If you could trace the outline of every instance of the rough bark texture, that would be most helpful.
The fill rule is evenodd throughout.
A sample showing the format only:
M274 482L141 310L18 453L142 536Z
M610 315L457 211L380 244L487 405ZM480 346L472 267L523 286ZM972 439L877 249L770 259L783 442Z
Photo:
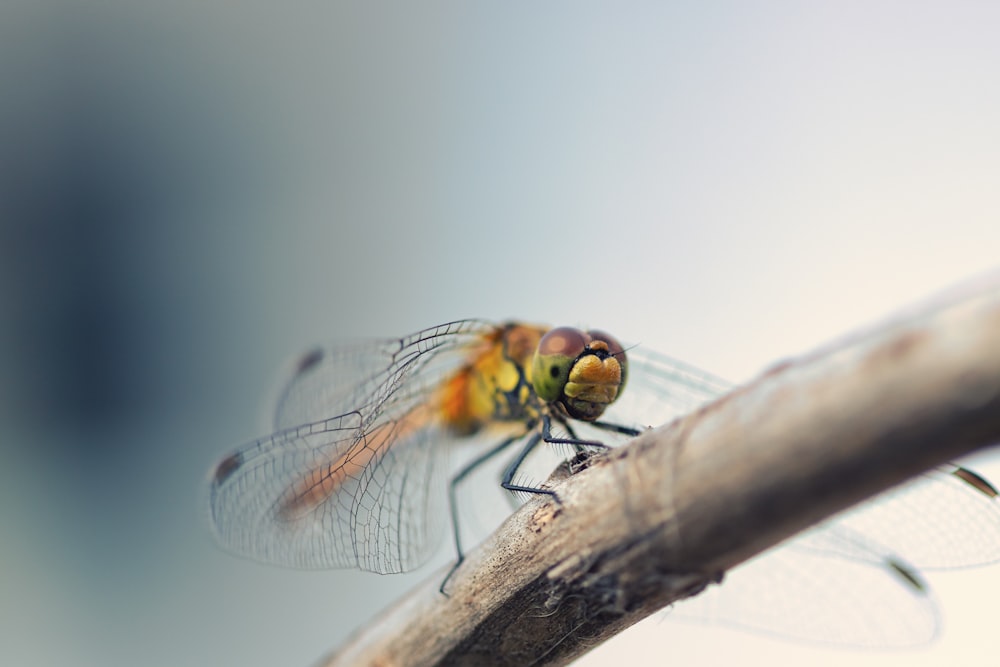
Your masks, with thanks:
M450 582L448 598L437 591L440 578L431 578L320 664L327 665L562 665L660 608L719 579L723 572L812 524L927 469L1000 440L1000 282L993 280L953 293L930 307L801 358L780 364L752 382L691 415L641 435L627 445L585 462L585 469L556 483L561 504L544 497L530 501L469 557Z

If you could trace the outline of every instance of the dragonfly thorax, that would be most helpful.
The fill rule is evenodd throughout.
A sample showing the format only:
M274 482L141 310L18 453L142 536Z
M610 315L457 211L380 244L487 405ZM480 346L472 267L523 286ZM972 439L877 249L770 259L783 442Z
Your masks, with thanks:
M530 380L530 362L539 342L546 332L545 328L515 323L502 326L471 353L466 363L443 386L440 401L443 422L455 433L468 435L491 423L504 422L529 422L538 418L541 404L536 396Z

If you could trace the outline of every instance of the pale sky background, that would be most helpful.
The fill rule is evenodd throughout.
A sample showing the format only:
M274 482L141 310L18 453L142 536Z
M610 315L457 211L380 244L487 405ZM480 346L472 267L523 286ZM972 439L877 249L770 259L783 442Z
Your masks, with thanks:
M597 326L740 382L784 357L804 352L1000 264L1000 5L991 2L757 3L438 3L392 10L335 3L194 2L148 3L110 0L72 7L34 1L6 2L0 13L0 340L0 665L309 665L450 557L447 551L413 575L286 571L233 557L212 544L203 505L207 470L228 450L261 434L264 403L283 364L312 343L359 335L390 336L466 316ZM1000 567L930 576L946 618L942 640L922 652L848 652L792 645L742 633L667 622L635 629L588 656L586 665L801 665L912 666L992 660L1000 646L995 624ZM987 454L977 467L1000 480L1000 460Z

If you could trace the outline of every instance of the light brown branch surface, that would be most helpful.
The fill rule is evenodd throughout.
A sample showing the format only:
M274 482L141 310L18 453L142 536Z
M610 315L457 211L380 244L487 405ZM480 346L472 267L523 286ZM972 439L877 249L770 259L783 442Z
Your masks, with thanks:
M449 598L437 592L443 573L427 580L321 664L328 665L562 665L667 604L701 589L728 569L822 519L936 465L1000 441L1000 282L995 278L940 300L933 306L807 356L777 366L749 384L682 419L639 436L556 485L561 504L543 497L530 501L468 558L449 583Z

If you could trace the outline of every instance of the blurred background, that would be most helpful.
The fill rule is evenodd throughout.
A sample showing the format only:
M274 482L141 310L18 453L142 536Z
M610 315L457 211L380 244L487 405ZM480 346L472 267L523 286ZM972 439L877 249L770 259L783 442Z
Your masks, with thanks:
M807 351L1000 263L1000 40L1000 6L987 2L537 4L434 3L391 8L366 4L205 1L66 3L7 0L0 11L0 664L8 665L309 665L435 568L408 575L285 571L236 558L215 547L207 527L206 474L220 455L266 430L263 414L282 365L313 343L347 337L395 335L469 316L598 326L736 381L745 381L779 359ZM1000 567L931 576L946 622L941 640L920 652L845 652L675 622L647 624L600 648L582 664L784 664L927 665L983 658L1000 649L992 602L1000 592ZM989 453L971 464L1000 479L1000 463Z

